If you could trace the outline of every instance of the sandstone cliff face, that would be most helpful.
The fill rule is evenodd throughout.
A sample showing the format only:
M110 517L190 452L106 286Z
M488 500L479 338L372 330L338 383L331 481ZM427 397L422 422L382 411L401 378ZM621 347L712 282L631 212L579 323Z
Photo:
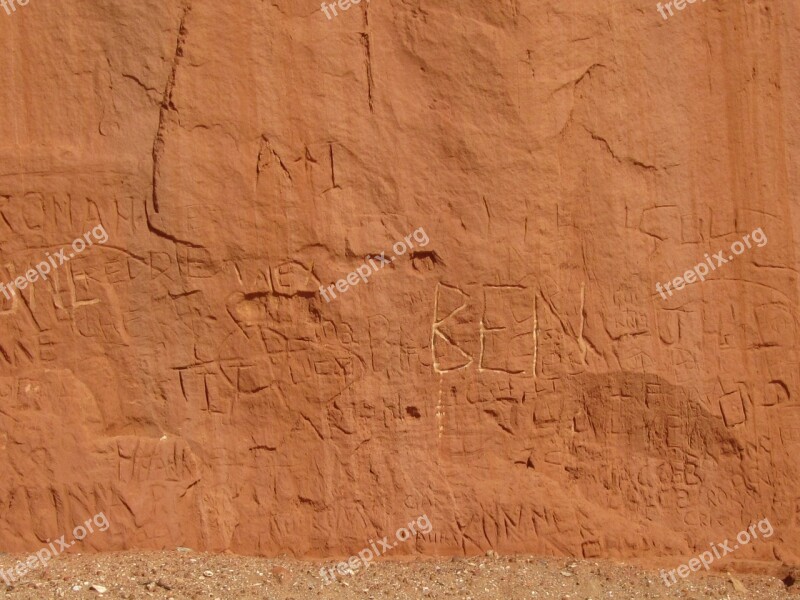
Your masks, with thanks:
M800 534L797 233L798 227L798 5L768 0L696 3L664 20L650 1L366 0L328 19L315 0L136 2L34 0L7 16L0 8L0 171L0 280L8 282L101 223L109 235L0 304L0 550L34 549L103 509L112 527L85 540L85 549L192 548L321 557L352 552L426 513L434 531L398 547L394 553L471 554L488 551L622 557L692 554L768 517L776 533L737 551L739 559L796 562ZM759 228L766 238L682 290L673 279ZM363 282L334 285L364 265L381 265ZM674 282L663 300L654 285Z

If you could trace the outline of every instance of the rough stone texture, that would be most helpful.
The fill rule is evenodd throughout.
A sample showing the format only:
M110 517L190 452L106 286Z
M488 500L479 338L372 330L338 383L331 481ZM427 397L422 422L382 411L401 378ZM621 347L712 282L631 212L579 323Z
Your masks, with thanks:
M34 0L9 16L0 11L0 249L4 282L102 222L110 240L88 250L0 307L0 550L34 550L103 509L113 526L84 540L83 549L175 548L309 556L349 555L424 513L435 530L395 549L397 555L525 552L586 557L656 557L697 554L766 516L775 535L737 550L738 560L798 563L800 414L797 343L798 119L794 111L800 82L797 2L696 2L665 22L651 1L519 0L375 0L326 19L315 0L160 1ZM769 240L665 301L653 289L760 226ZM430 239L327 304L317 292L421 227Z

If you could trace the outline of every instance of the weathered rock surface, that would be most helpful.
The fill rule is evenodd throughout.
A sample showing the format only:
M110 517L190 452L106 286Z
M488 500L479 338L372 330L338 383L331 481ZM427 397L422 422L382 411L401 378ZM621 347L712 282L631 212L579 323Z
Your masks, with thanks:
M350 554L426 513L434 530L394 549L394 553L461 554L524 552L590 557L692 556L767 517L775 534L736 550L737 560L797 563L800 534L798 336L798 79L798 5L767 0L697 3L663 21L652 2L389 0L362 3L328 20L314 0L116 2L35 0L8 16L0 8L0 254L6 283L101 222L110 236L0 305L0 550L34 550L103 510L112 527L86 536L81 549L168 548L321 556ZM769 239L664 300L654 289L759 227ZM327 303L318 292L415 232L414 248Z

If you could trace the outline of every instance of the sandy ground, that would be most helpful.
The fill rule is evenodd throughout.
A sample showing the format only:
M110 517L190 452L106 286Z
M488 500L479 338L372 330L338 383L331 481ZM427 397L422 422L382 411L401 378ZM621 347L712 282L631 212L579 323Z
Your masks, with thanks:
M329 585L323 585L319 570L336 563L247 557L224 554L203 554L190 551L144 553L138 552L92 555L70 554L60 556L45 568L34 569L11 587L0 586L0 597L23 599L59 598L186 599L210 598L223 600L256 599L283 600L330 599L401 599L416 600L423 598L473 600L526 599L554 599L558 600L645 599L739 600L800 599L800 583L789 585L777 577L719 573L704 574L694 573L676 585L666 587L657 570L611 561L582 561L525 557L498 557L460 558L411 562L386 561L375 564L367 570L343 577ZM0 568L6 570L25 556L0 555Z

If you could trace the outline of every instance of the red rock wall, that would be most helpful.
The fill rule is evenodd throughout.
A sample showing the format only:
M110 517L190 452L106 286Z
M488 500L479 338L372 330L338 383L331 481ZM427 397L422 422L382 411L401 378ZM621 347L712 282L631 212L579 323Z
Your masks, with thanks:
M0 19L0 272L5 283L100 223L110 235L0 306L0 550L34 549L103 509L112 527L85 540L92 550L175 547L313 556L347 554L427 513L435 529L395 553L470 554L488 551L623 557L694 554L766 517L776 534L738 551L738 559L796 562L800 534L797 241L798 217L798 5L770 0L696 3L664 21L652 1L376 0L326 18L317 1L121 2L35 0ZM769 239L664 300L655 289L759 227ZM318 293L419 228L428 239L349 289L327 302Z

